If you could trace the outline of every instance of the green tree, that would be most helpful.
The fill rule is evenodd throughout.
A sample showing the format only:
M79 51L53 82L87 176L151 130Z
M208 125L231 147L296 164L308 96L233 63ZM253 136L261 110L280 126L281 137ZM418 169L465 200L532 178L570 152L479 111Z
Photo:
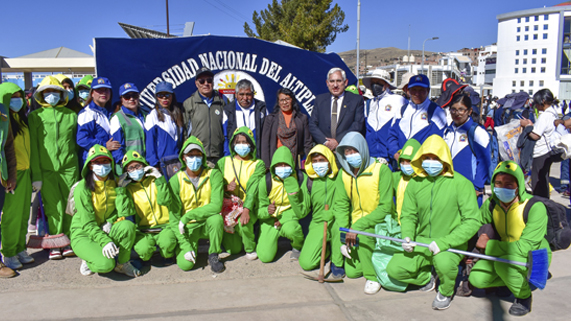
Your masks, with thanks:
M324 52L327 46L333 43L338 33L345 32L349 29L347 24L343 25L345 14L337 4L331 9L331 4L332 0L282 0L279 4L277 0L273 0L266 9L259 12L254 11L252 19L256 32L253 31L247 22L244 25L244 31L248 36L270 41L282 40L304 49L320 52Z

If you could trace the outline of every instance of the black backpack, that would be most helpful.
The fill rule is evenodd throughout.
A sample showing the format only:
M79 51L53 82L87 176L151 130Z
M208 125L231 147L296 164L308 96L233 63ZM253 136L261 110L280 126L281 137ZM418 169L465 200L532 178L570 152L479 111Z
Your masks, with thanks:
M567 220L566 207L549 199L537 196L533 196L527 203L524 209L523 216L524 223L527 223L529 212L531 208L535 203L540 202L545 205L548 218L546 238L552 251L563 250L568 248L571 244L571 229ZM489 209L492 214L496 204L492 198Z
M272 180L271 173L268 171L265 178L266 182L267 195L269 195L271 191L272 185ZM304 178L303 172L299 169L297 172L297 177L298 183L300 187L302 186ZM313 181L312 179L308 177L306 184L309 194L311 194L312 185Z

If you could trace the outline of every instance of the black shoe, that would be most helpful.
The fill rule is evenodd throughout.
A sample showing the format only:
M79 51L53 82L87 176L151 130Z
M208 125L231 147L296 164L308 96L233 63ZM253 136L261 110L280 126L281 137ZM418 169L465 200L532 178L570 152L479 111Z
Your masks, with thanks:
M512 306L510 307L509 312L510 315L519 316L523 316L531 312L531 310L532 298L530 294L530 297L526 299L520 299L516 298Z
M211 270L216 273L222 273L225 269L224 265L223 263L219 261L219 257L217 253L213 253L209 255L208 260L210 267L211 265Z
M511 296L512 294L512 293L507 286L501 286L500 288L499 286L496 292L496 295L501 298L507 298Z

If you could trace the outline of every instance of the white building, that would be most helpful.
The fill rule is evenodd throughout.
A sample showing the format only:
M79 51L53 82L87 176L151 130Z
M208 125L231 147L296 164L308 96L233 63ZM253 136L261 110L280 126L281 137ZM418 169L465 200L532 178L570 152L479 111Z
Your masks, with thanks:
M478 61L478 65L475 74L473 82L475 86L479 87L493 84L494 77L495 79L496 70L497 46L494 44L485 47L479 52Z
M498 30L496 76L493 82L494 95L500 97L514 92L527 91L530 95L543 88L549 88L555 96L561 99L571 99L571 65L568 55L571 55L571 44L569 40L571 29L571 5L562 4L557 6L519 11L498 15Z

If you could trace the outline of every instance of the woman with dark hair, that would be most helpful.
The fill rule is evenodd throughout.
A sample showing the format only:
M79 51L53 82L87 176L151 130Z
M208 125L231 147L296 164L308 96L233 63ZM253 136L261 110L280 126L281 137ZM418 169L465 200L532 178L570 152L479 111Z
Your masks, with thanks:
M280 88L277 93L277 100L272 112L265 120L262 135L261 149L262 155L262 160L266 163L266 168L270 167L272 156L277 149L282 146L286 146L291 152L297 168L300 168L300 164L296 162L305 157L312 148L312 137L309 131L308 118L301 110L293 92L286 88Z
M155 107L146 118L145 123L145 128L147 132L146 145L146 159L150 166L158 167L160 162L163 157L174 155L178 156L183 139L183 121L181 111L177 103L172 84L167 82L162 82L156 85L156 102Z
M117 272L125 274L131 277L138 277L141 272L130 263L130 253L135 241L135 227L134 223L119 216L116 207L116 184L113 171L114 163L111 153L101 145L95 144L88 152L86 161L82 171L83 180L78 183L74 191L74 199L77 212L73 217L71 225L71 245L77 256L82 259L80 273L85 276L91 275L95 273L107 273L114 269Z
M26 239L28 218L30 214L29 208L32 191L32 187L30 165L30 138L26 113L27 111L24 91L18 85L8 82L0 84L0 103L9 106L10 122L11 129L13 136L14 147L17 164L17 174L16 187L12 193L5 194L5 206L3 210L6 215L2 215L1 221L2 227L5 231L2 235L1 242L2 246L1 250L4 262L8 267L15 270L22 268L22 264L32 263L34 260L26 251Z
M461 91L453 96L449 105L452 122L445 130L443 137L450 149L455 172L460 173L474 184L475 192L478 198L478 205L481 205L483 201L484 187L486 181L489 180L489 169L491 161L491 154L490 139L487 131L471 119L472 105L469 94Z
M63 74L54 75L56 79L57 78L68 93L68 103L64 106L72 110L77 114L81 111L82 107L83 108L79 102L78 95L75 88L74 84L72 80Z
M536 141L533 152L533 156L531 180L533 195L541 196L546 198L550 198L549 179L550 168L553 163L562 161L561 153L558 153L554 146L556 142L557 135L554 135L555 131L554 121L559 118L557 110L555 107L560 103L553 95L549 89L541 89L533 95L533 102L534 106L539 112L539 116L534 124L530 119L521 119L520 123L522 127L533 126L533 130L528 135L529 138Z

